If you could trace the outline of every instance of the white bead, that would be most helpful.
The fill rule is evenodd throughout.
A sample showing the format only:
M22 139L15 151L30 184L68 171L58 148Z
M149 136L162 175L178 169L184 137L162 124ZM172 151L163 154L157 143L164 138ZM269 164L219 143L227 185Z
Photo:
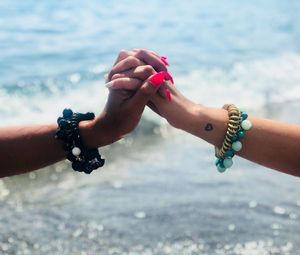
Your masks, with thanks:
M237 142L232 143L232 149L235 151L240 151L242 148L242 143L239 141L235 141Z
M225 168L230 168L233 164L233 160L230 158L225 158L223 163Z
M252 123L248 120L244 120L243 122L242 120L241 127L245 130L250 130L252 126Z
M76 147L75 146L72 150L72 154L75 156L79 156L81 152L80 148Z

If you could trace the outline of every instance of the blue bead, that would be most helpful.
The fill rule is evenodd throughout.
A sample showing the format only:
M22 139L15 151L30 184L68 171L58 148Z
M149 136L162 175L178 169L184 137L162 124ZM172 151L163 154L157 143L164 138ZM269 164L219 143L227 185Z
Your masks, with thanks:
M63 112L63 117L66 118L71 117L73 113L71 109L64 109Z
M60 119L58 124L60 128L66 128L70 125L69 124L65 119L61 119L61 121Z
M232 137L231 140L233 142L234 142L238 141L239 137L236 135Z
M101 159L99 162L99 167L102 167L105 163L105 159Z
M79 161L74 161L73 163L72 161L72 166L73 170L77 171L81 171L82 167L83 167L82 163L78 162Z
M224 159L220 158L217 158L215 162L215 165L218 166L223 166L221 167L225 166L223 164Z
M241 116L242 120L244 120L248 118L248 114L244 112L242 112Z
M65 134L65 132L61 130L58 130L56 133L57 138L61 139L64 138Z
M226 171L226 168L219 165L217 168L220 173L222 173Z
M220 162L220 159L218 157L215 161L215 165L218 166Z
M234 155L234 151L230 149L226 151L226 156L231 157L231 159Z
M59 123L63 118L62 117L58 117L57 122L58 125Z
M239 138L244 138L245 134L246 133L242 130L240 130L240 132L239 130L237 134Z
M95 118L95 114L91 112L87 112L89 113L86 113L86 118L89 120L91 120Z

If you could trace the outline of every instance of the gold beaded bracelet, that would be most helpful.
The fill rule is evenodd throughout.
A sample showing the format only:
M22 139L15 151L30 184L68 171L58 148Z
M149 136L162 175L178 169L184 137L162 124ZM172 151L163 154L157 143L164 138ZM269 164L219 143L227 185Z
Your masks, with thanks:
M247 119L249 115L245 112L241 112L235 105L231 104L223 105L223 109L227 110L229 118L228 125L224 140L220 149L215 146L215 155L217 158L216 163L215 163L217 167L219 172L224 172L226 169L231 167L233 163L232 159L235 155L235 151L240 151L242 148L242 143L241 141L245 135L246 131L250 130L252 126L251 122Z
M232 138L236 136L240 126L241 122L241 113L237 107L235 105L231 104L227 104L223 106L223 109L227 110L229 118L228 125L224 140L220 149L216 147L215 146L215 151L216 157L221 158L225 158L226 156L226 151L230 149L232 145L233 141Z

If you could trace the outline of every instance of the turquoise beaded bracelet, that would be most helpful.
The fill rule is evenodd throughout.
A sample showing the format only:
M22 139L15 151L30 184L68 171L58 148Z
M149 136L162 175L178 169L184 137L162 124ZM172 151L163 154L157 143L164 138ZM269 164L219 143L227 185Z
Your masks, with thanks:
M235 105L231 104L229 105L223 105L223 109L227 109L229 118L228 127L226 132L224 141L220 149L216 148L216 154L215 154L217 158L215 164L219 172L222 173L224 172L234 164L232 159L235 155L235 153L241 150L243 146L241 141L245 137L246 131L251 130L252 124L248 119L248 114L243 111L241 112Z

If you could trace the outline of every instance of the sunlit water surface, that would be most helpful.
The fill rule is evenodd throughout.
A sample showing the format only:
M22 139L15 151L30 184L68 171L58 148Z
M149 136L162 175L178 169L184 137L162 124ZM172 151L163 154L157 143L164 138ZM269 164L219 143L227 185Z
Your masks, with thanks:
M295 123L300 123L300 30L299 1L152 1L146 4L139 1L15 1L1 0L0 5L0 106L1 125L52 122L66 105L77 111L91 111L100 112L105 102L107 92L104 86L103 76L110 67L120 49L138 47L150 48L168 57L177 87L185 94L197 102L219 107L228 102L234 102L256 114ZM73 173L69 165L64 162L33 173L0 180L0 254L137 254L141 255L162 254L240 254L245 255L300 254L300 190L299 179L272 171L237 158L234 167L224 174L218 174L213 164L213 148L196 138L169 128L148 110L138 131L120 143L102 150L108 160L105 168L89 176Z

